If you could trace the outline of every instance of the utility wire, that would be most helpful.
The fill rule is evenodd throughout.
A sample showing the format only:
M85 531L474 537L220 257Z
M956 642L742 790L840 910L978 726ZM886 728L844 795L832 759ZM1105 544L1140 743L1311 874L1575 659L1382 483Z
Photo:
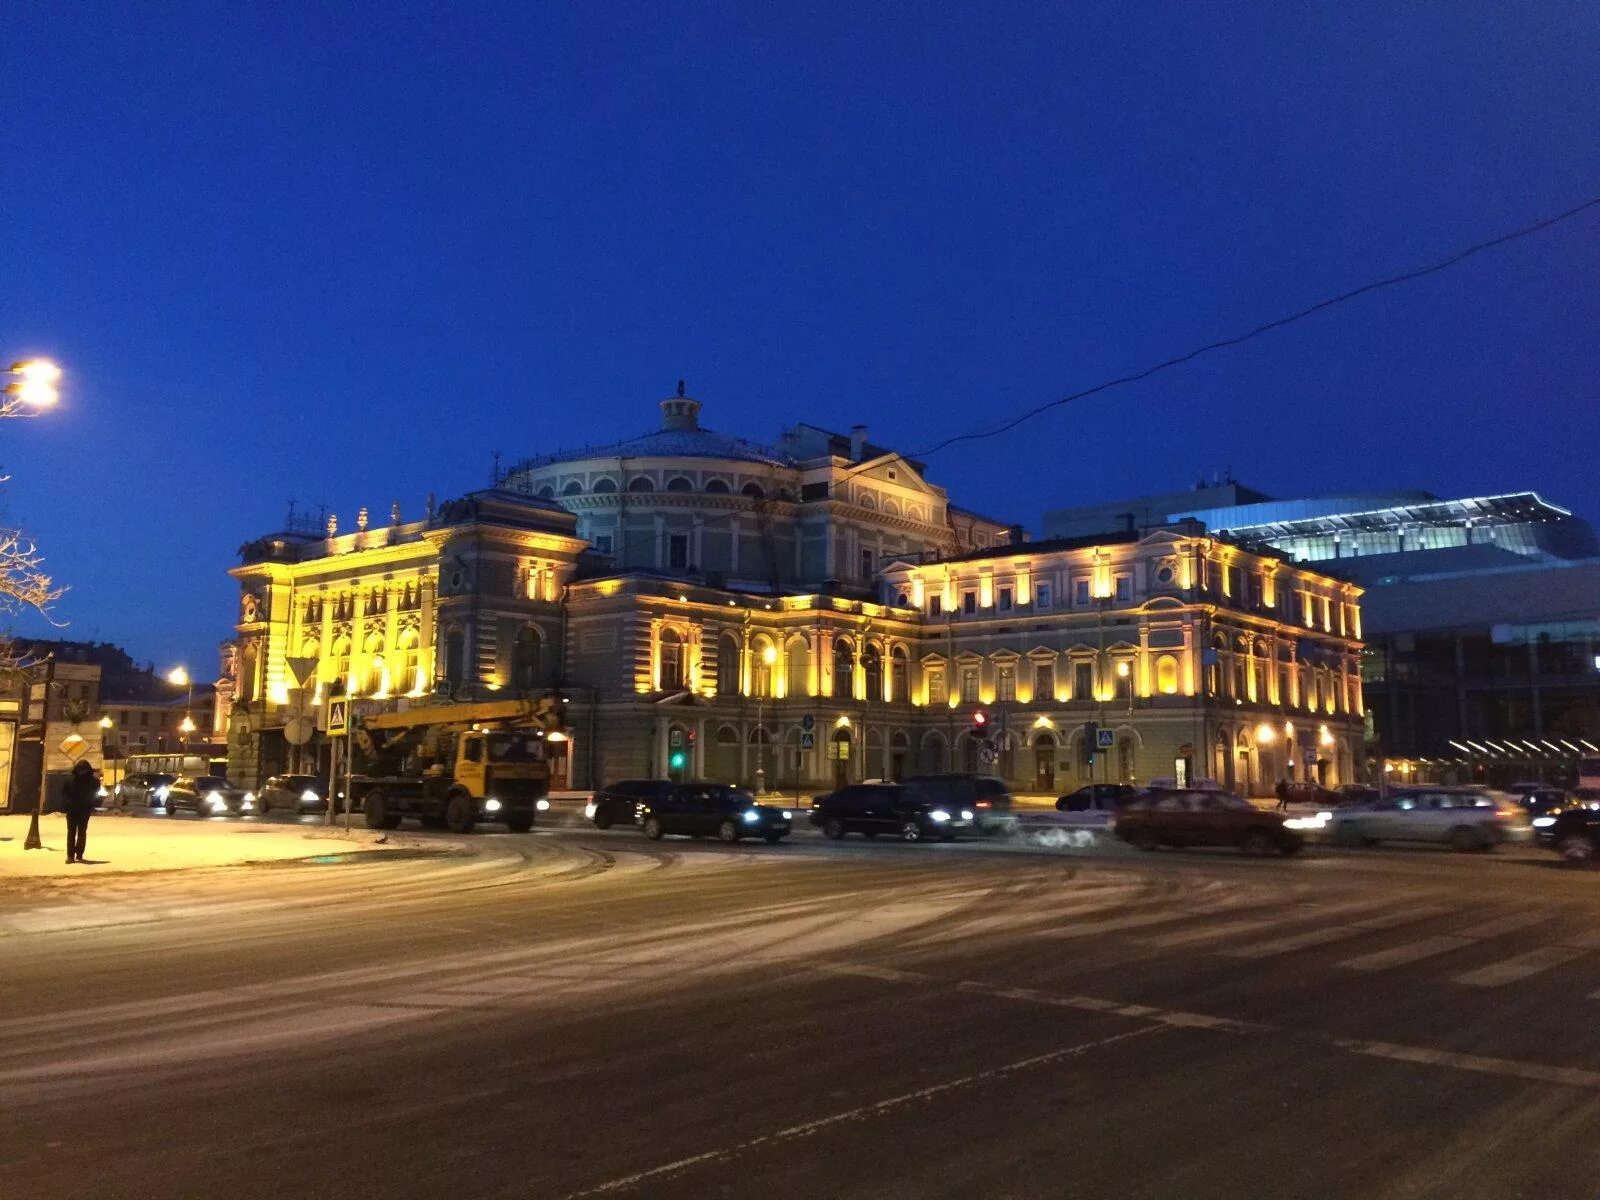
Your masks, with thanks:
M1231 348L1368 294L1443 272L1480 253L1503 246L1568 221L1600 205L1600 196L1594 196L1572 207L1519 228L1479 242L1431 264L1384 277L1327 298L1233 336L1215 340L1141 370L1101 382L1071 394L1039 404L1002 423L950 436L926 449L903 456L914 459L923 459L960 442L982 440L1004 434L1048 411L1097 394L1143 380L1216 351ZM834 482L841 484L874 464L868 462L849 469ZM627 550L656 538L653 530L623 544ZM684 532L703 528L709 519L697 516ZM616 552L619 559L624 556L621 548Z

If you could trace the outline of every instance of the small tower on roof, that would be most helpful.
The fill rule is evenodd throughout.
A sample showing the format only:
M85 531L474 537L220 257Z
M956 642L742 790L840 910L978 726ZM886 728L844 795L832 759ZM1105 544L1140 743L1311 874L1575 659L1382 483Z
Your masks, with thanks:
M663 428L669 430L698 430L698 414L701 407L700 403L685 393L685 382L679 379L676 395L660 402L663 415Z

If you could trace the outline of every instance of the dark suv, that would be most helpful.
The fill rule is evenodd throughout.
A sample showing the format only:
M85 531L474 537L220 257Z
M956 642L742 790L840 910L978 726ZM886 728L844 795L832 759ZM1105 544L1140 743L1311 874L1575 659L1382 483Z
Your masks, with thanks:
M960 810L971 809L974 814L974 828L983 832L1008 826L1012 819L1013 798L1003 779L990 776L951 773L915 776L905 779L903 783L954 816Z
M599 829L605 829L614 824L638 824L637 810L641 804L666 799L678 785L669 780L626 780L611 784L595 792L585 807L585 815Z
M851 785L815 798L809 821L828 837L837 840L852 832L859 832L870 839L885 834L907 841L950 839L975 827L976 809L955 804L947 804L908 782L904 784L878 783Z
M746 837L760 837L769 843L777 843L791 831L792 811L758 803L754 796L744 789L722 784L672 784L666 796L642 801L637 811L646 838L658 840L667 834L683 834L696 837L714 835L725 843L736 843Z
M1534 820L1538 843L1556 851L1569 865L1582 867L1591 865L1600 854L1600 810L1583 805L1575 805ZM1547 819L1552 823L1546 827L1539 824Z
M1112 812L1138 793L1132 785L1103 783L1086 785L1069 794L1060 797L1055 806L1059 812Z

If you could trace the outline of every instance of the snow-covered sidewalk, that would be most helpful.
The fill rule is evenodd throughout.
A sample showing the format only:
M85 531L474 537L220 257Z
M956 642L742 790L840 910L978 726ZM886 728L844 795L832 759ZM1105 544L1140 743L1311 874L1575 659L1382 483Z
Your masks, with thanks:
M346 835L341 827L264 824L223 819L203 820L151 818L98 814L89 823L85 864L65 863L66 828L64 815L47 813L39 825L44 849L24 850L29 816L0 816L0 889L10 880L217 867L304 858L359 850L379 853L410 843L409 839L358 828Z

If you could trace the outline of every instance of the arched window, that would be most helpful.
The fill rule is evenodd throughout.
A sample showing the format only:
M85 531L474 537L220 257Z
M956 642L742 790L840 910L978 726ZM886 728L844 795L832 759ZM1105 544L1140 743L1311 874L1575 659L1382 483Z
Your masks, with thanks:
M666 490L670 492L689 492L694 490L694 486L692 481L686 477L681 476L677 476L670 479L666 486Z
M762 636L756 638L751 644L752 660L751 666L752 682L752 695L764 699L774 698L774 678L776 671L776 648L769 638Z
M447 632L444 643L444 677L454 689L460 688L466 677L466 644L463 630L458 627L453 627Z
M545 499L552 499L555 495L555 491L552 485L546 484L539 489L537 493L538 498Z
M847 699L853 696L853 677L855 658L853 645L848 638L840 638L835 641L832 697L838 699Z
M575 496L581 494L583 490L581 482L577 480L573 480L566 484L563 489L562 494L566 496Z
M368 638L364 648L368 663L365 684L362 690L369 695L387 695L389 683L384 656L385 643L381 635L375 634Z
M803 637L792 637L786 645L786 692L789 697L800 697L809 695L809 646Z
M604 477L595 481L592 487L593 494L609 494L616 493L618 489L616 482L608 477Z
M637 476L628 483L628 493L648 493L654 490L653 482L647 476Z
M909 685L909 663L907 649L903 646L897 645L892 647L890 656L891 670L890 684L891 700L898 702L907 702L910 696Z
M330 681L332 693L345 694L350 688L351 642L346 638L341 638L335 641L333 648L333 673Z
M740 692L740 662L741 654L739 641L731 634L723 634L717 641L717 693L719 697L734 697Z
M1163 694L1175 694L1179 689L1179 666L1177 658L1171 655L1163 655L1158 657L1156 664L1156 674L1157 690Z
M869 644L863 651L862 661L865 677L866 699L871 702L881 701L883 697L883 666L881 653L875 645Z
M517 634L513 650L512 680L514 689L525 692L538 688L542 682L542 640L538 629L530 625L522 628Z
M682 690L685 686L685 660L682 636L675 629L664 629L660 636L660 686L662 690Z
M400 636L399 642L400 660L399 673L393 680L393 690L402 693L410 693L421 694L424 685L418 673L419 663L419 636L416 630L405 630Z
M729 485L723 480L714 478L708 481L705 485L704 491L711 494L728 494L730 491Z
M765 499L765 492L759 484L754 482L750 482L741 487L741 494L754 499Z

